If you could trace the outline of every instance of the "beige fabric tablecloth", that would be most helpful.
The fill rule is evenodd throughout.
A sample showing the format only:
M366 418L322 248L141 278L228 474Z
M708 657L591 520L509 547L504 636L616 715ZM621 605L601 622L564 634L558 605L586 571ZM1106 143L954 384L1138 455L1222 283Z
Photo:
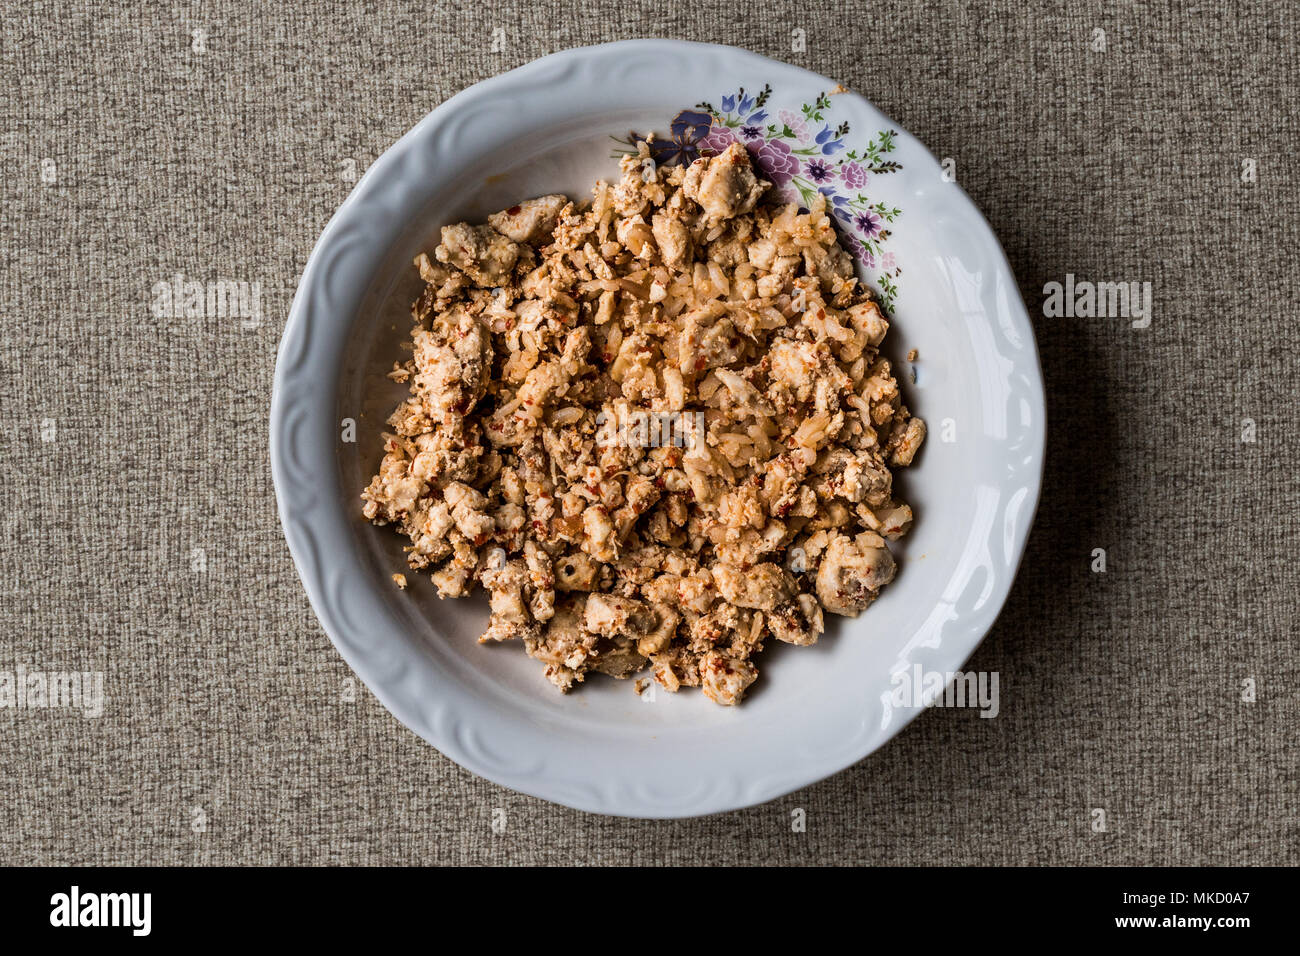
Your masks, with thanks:
M0 429L4 483L0 671L102 671L105 699L99 718L72 709L0 708L0 863L1293 863L1297 862L1297 419L1296 243L1297 37L1290 16L1255 4L1146 5L997 3L600 5L579 9L560 3L310 5L220 2L199 4L11 3L0 23L3 129ZM642 822L594 817L505 791L461 770L398 724L365 690L347 702L348 669L315 622L279 530L265 450L274 355L297 273L353 177L434 106L461 88L554 50L642 35L726 42L815 69L863 93L955 167L1006 246L1035 322L1046 375L1051 435L1042 505L1023 568L1004 615L970 666L1001 672L1001 716L983 721L971 710L929 711L877 756L825 782L761 808L686 822ZM1066 277L1153 283L1152 326L1133 331L1124 320L1043 318L1043 285ZM260 322L157 316L152 287L174 276L261 282ZM1091 571L1095 548L1106 549L1107 573ZM792 832L793 809L806 810L807 832ZM505 833L492 831L494 809L506 809Z

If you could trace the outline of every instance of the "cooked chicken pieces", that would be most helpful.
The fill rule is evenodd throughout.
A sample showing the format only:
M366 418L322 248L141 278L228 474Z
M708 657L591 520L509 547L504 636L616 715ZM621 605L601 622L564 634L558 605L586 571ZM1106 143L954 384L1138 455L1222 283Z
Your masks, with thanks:
M710 160L695 162L689 169L682 184L682 190L686 197L697 202L702 209L708 223L715 224L750 212L770 184L759 179L753 171L747 151L738 143L732 143L725 151Z
M826 548L816 575L816 595L826 609L838 614L855 615L866 608L875 598L882 587L893 579L896 569L895 561L881 538L869 532L864 532L853 539L838 533Z
M438 262L450 264L463 272L482 288L493 288L507 279L520 254L518 245L488 225L472 226L466 222L443 227L441 244L434 250Z
M896 573L887 542L907 532L912 510L894 497L892 467L911 464L926 430L903 404L890 364L877 353L889 323L855 278L820 197L808 211L761 203L768 189L739 144L685 168L653 169L642 155L625 160L619 184L597 183L591 204L580 209L560 194L531 199L489 216L487 225L447 225L433 254L416 258L426 289L415 305L410 357L391 374L411 391L390 418L385 457L363 495L365 516L406 536L409 569L428 572L441 597L463 597L479 584L489 593L491 616L481 642L519 641L564 692L594 671L622 679L648 669L663 688L698 687L717 704L737 704L758 675L754 660L768 639L808 646L824 632L823 609L852 616L866 608Z
M570 202L564 195L549 195L527 201L489 216L488 224L499 233L518 243L540 244L551 237L560 212Z

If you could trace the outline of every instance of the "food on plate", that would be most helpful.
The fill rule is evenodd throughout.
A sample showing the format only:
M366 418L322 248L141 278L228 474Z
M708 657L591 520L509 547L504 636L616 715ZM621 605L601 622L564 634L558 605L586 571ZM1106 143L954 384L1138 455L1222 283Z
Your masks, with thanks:
M811 645L824 630L824 611L853 617L868 607L897 571L887 543L907 533L912 509L894 496L892 469L911 464L925 436L925 424L904 406L891 364L878 351L889 324L857 278L819 195L809 211L768 201L770 190L739 143L686 166L656 168L643 142L638 155L624 158L620 182L595 184L591 201L581 206L558 194L531 199L489 216L486 223L443 226L437 248L415 260L426 288L413 306L412 354L389 374L410 391L389 419L385 456L363 496L365 517L406 536L409 569L429 572L441 598L462 597L482 586L492 610L482 642L519 641L562 692L596 672L624 678L647 672L668 691L697 686L717 704L736 704L757 677L756 656L768 640Z

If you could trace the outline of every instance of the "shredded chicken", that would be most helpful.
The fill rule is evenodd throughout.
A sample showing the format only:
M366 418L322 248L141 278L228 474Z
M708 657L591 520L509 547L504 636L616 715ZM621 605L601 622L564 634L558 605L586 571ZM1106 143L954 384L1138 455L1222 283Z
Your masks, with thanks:
M411 391L390 418L384 460L363 495L365 517L406 535L409 569L429 572L441 597L464 597L478 584L490 593L491 618L481 641L519 640L563 692L595 671L623 679L647 669L668 691L697 686L717 704L736 704L758 675L754 659L767 639L811 645L824 630L823 610L856 616L891 582L897 565L886 544L907 532L913 513L893 496L892 468L912 464L926 429L904 406L890 363L877 352L889 324L855 277L819 195L810 211L762 202L768 188L739 144L685 167L654 170L644 143L615 186L597 182L591 203L580 207L559 194L529 200L490 216L487 224L444 226L438 247L415 261L426 288L413 307L412 354L388 376Z

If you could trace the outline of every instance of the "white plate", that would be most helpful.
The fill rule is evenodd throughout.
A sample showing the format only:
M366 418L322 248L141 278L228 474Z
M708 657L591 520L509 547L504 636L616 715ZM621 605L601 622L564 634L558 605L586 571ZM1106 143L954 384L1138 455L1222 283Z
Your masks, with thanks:
M373 164L323 233L304 272L279 351L272 402L271 455L282 524L306 590L322 625L353 669L396 717L460 765L501 785L584 810L629 816L678 817L722 811L766 801L830 775L868 756L918 713L891 703L892 674L959 670L992 625L1009 592L1037 504L1044 446L1044 396L1032 329L1002 250L980 213L923 146L858 95L840 92L824 77L737 49L675 41L641 40L565 51L474 86L435 110ZM899 576L856 621L828 616L829 632L812 648L771 645L760 661L761 678L739 708L719 708L694 691L638 699L630 682L594 677L567 697L558 694L519 645L479 646L487 614L483 600L438 601L427 578L411 574L412 589L398 592L389 576L404 567L398 535L362 520L358 495L381 458L379 431L403 390L384 379L409 328L409 305L421 289L410 259L435 245L441 224L485 215L527 197L558 191L585 198L594 179L618 176L611 150L632 130L669 135L673 117L704 102L723 117L711 121L710 136L761 134L760 158L776 176L795 167L807 189L826 162L834 192L859 206L848 221L851 235L889 228L862 276L895 302L886 353L899 361L915 347L918 381L904 384L905 401L931 426L927 445L898 484L918 519L901 546ZM858 194L896 216L892 223L862 219ZM848 152L877 169L858 190ZM704 128L689 119L676 138L689 151ZM356 419L356 443L341 441L345 419Z

